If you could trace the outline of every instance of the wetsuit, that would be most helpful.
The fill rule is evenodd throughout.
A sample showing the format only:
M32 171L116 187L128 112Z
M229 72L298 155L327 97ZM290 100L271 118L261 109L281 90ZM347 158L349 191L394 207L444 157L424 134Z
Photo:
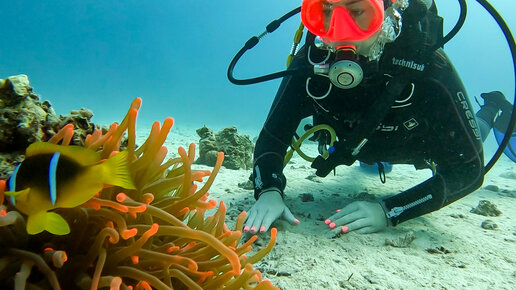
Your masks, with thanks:
M404 53L404 49L395 43L386 47L381 58L376 62L360 61L364 72L364 79L360 85L352 89L340 89L334 86L326 98L317 100L310 96L321 96L328 92L330 82L327 77L300 72L283 79L255 147L252 179L255 187L255 199L259 198L261 191L271 187L280 188L282 196L286 185L286 179L282 171L284 157L301 120L312 115L317 123L328 124L334 128L340 142L345 143L355 126L367 117L365 112L381 94L392 75L402 70L414 72L414 77L407 85L357 156L357 160L372 164L376 162L388 162L394 164L412 164L419 169L431 163L437 165L433 177L398 194L384 198L380 201L391 224L396 224L436 210L476 190L483 183L483 151L479 130L462 82L444 52L440 49L434 52L423 62L413 61L410 54ZM309 66L308 55L314 63L328 55L326 51L316 49L307 36L307 42L294 59L289 69ZM307 85L307 77L311 78Z

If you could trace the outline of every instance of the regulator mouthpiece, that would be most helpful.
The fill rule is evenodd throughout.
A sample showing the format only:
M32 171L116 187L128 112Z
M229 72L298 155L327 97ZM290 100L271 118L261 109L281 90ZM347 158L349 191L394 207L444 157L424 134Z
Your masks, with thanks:
M314 66L314 74L327 75L332 83L334 85L342 89L350 89L355 87L360 84L363 78L363 71L357 60L356 47L349 45L341 47L337 47L335 60L333 63Z

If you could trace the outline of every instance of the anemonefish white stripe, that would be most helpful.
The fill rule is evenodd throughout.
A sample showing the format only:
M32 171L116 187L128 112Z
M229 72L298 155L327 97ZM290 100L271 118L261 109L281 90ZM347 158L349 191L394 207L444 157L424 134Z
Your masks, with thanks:
M52 205L55 205L56 199L56 174L58 161L60 156L60 152L55 152L57 153L54 153L50 161L49 168L49 187L50 197Z
M8 190L12 192L15 192L16 190L16 177L19 169L21 165L21 163L15 167L15 168L9 180L8 186ZM12 203L14 207L15 204L15 198L12 196L10 196L11 203Z

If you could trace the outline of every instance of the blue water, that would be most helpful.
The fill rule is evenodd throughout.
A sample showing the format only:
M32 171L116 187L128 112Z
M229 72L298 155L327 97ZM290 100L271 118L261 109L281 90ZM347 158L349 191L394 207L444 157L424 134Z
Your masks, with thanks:
M248 86L235 86L226 79L227 67L234 55L251 36L260 34L268 23L301 4L301 0L211 0L2 0L0 7L0 78L21 74L27 74L36 93L52 103L56 112L61 115L82 107L93 110L95 123L106 124L121 120L134 97L141 97L144 103L139 116L139 128L146 128L155 120L161 121L170 116L175 118L176 127L198 128L204 125L214 129L235 125L242 132L257 132L263 124L279 84L279 80ZM514 200L502 195L514 191L514 164L502 155L501 162L489 173L486 185L500 186L500 193L482 190L449 209L414 221L385 235L369 237L353 236L316 243L316 218L327 214L326 209L336 207L334 198L321 200L319 205L292 200L298 211L312 214L305 228L280 237L277 253L290 247L299 250L298 242L311 248L337 254L331 259L317 261L315 268L331 267L341 287L355 274L352 283L366 279L382 288L383 279L395 276L390 288L402 288L397 283L411 283L411 274L420 275L421 269L433 271L441 267L451 274L436 280L437 272L416 283L420 287L461 288L477 285L503 285L509 289L514 280L513 254L514 230ZM508 46L493 19L473 0L466 0L469 9L467 21L458 35L444 47L454 63L475 106L474 97L493 90L500 90L513 102L515 91L514 75ZM294 34L300 21L297 16L283 25L274 33L265 37L256 48L245 55L234 71L237 78L248 78L284 69ZM376 172L368 177L354 167L345 167L350 173L328 178L345 185L330 189L323 187L324 193L369 191L382 194L397 192L409 174L398 175L403 165L395 165L388 178L392 180L379 190ZM505 212L497 221L500 225L498 232L483 231L476 224L479 218L468 216L460 220L453 217L476 205L479 198L492 198ZM291 278L316 288L332 288L326 280L313 279L314 258L297 257L293 260L286 254L266 268L288 265L285 269L295 269ZM445 33L451 29L460 14L457 0L436 0L440 13L445 19ZM382 242L410 234L413 226L418 237L415 249L383 249ZM491 0L511 28L516 32L516 0ZM305 188L307 178L298 178L295 189L317 194L322 191L321 184L312 182ZM451 248L451 255L420 256L427 242L433 247ZM235 193L229 185L220 187L214 193L228 198L231 207ZM495 150L496 142L492 133L486 142L486 164ZM468 256L465 248L477 244L482 245L477 255ZM250 173L225 171L235 175L234 180L246 180ZM378 258L375 264L367 263L370 255ZM431 175L429 171L420 171L413 176ZM411 258L410 269L401 262ZM309 165L298 163L295 168L300 170ZM468 224L469 233L458 228ZM357 244L358 248L345 245L350 241ZM169 147L173 155L177 148ZM291 241L283 237L295 237Z
M145 125L172 115L176 120L176 124L205 125L216 127L235 125L243 129L258 129L262 126L278 85L279 81L249 86L235 86L226 79L226 70L231 59L249 37L261 33L269 22L299 5L300 1L279 1L275 0L247 1L225 0L221 1L131 0L117 1L22 0L18 1L3 1L0 16L2 39L0 43L0 78L22 73L28 75L35 92L41 95L42 99L51 101L57 113L65 114L74 109L85 107L93 110L95 123L109 123L119 120L124 115L131 100L138 96L144 99L139 121ZM508 47L494 22L476 1L467 0L469 11L467 21L460 33L445 47L461 76L471 98L487 91L500 90L512 100L514 93L514 80ZM265 39L254 49L246 54L234 71L237 78L249 77L284 69L286 57L290 49L294 32L300 22L297 15ZM452 28L458 16L458 2L450 0L437 0L440 13L445 19L445 32ZM516 2L505 0L491 0L510 26L516 30Z

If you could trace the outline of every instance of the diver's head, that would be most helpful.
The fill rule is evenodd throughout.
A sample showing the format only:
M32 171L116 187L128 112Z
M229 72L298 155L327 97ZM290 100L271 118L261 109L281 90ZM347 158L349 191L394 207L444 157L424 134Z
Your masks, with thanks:
M401 17L396 9L405 9L408 5L408 0L303 0L301 8L301 18L303 23L308 30L319 38L329 49L336 50L340 47L351 45L355 47L358 54L369 57L369 59L378 59L385 43L394 41L397 36L401 27Z
M361 83L364 73L358 61L360 55L365 57L370 61L379 59L386 43L392 42L399 36L401 29L401 12L408 7L408 0L303 0L301 8L301 19L306 28L317 37L314 43L316 47L329 50L335 52L335 58L331 64L314 64L314 73L322 75L327 75L333 84L342 89L352 89Z

